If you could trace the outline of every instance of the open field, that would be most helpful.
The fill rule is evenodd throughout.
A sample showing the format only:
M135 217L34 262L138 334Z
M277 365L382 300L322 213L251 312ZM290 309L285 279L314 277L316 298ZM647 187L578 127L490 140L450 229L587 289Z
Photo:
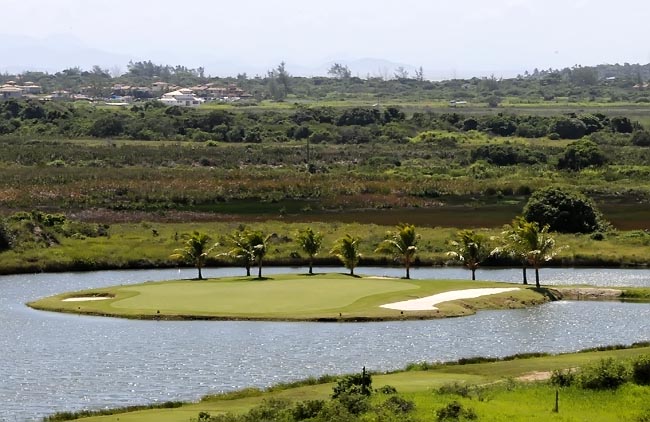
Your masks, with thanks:
M627 384L615 390L594 391L573 387L560 388L560 413L553 413L556 388L545 381L535 382L521 381L517 379L534 379L533 374L548 376L551 371L585 366L605 358L630 359L650 353L650 347L600 351L507 360L493 362L444 365L413 365L413 369L408 371L373 375L373 388L389 385L395 387L400 397L414 401L416 406L415 417L422 422L435 421L435 410L455 400L475 411L479 421L560 421L569 422L588 421L593 422L634 421L649 410L650 387ZM330 396L334 383L311 380L293 385L273 387L265 391L255 389L206 397L198 403L191 403L175 409L158 409L91 417L82 419L87 422L102 422L115 421L119 418L120 422L186 422L204 412L217 415L229 412L241 414L269 399L283 399L292 402L308 400L327 400ZM383 402L388 397L377 393L372 399L374 405ZM466 391L466 395L440 392L441 387L453 391ZM416 369L426 366L427 370Z
M445 292L477 288L499 288L516 286L492 282L387 279L372 277L355 277L339 274L320 274L314 275L279 275L264 279L230 278L201 281L172 281L123 286L63 294L33 302L28 305L37 309L87 314L150 319L222 319L347 321L435 318L467 315L483 309L518 308L542 303L549 300L544 294L531 289L525 289L442 303L427 311L404 311L380 308L385 304L421 298Z

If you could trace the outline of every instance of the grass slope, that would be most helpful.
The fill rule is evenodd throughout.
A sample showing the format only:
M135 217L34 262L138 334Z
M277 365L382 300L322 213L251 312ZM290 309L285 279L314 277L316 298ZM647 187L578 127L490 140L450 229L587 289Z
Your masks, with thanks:
M373 376L373 387L378 388L387 384L395 387L403 398L413 400L416 404L418 421L435 421L435 410L455 400L475 410L480 421L500 422L533 421L587 421L592 422L633 421L650 409L650 386L625 385L617 390L591 391L573 387L560 389L560 413L552 413L556 388L545 382L527 383L515 381L515 378L534 372L547 372L559 369L582 367L603 358L629 359L650 353L650 347L597 351L462 365L434 365L431 369L404 371ZM265 391L251 389L206 397L198 403L190 403L175 409L157 409L85 418L83 422L105 422L109 421L132 422L184 422L197 417L199 412L207 412L214 415L230 412L242 413L270 398L287 399L291 401L326 399L330 397L334 383L317 383L290 388L273 387ZM468 397L451 394L438 394L436 389L453 383L475 386ZM378 395L372 400L381 401L386 398Z
M439 310L425 311L401 311L379 308L384 304L428 296L447 291L485 287L512 287L506 283L436 280L381 279L369 277L353 277L341 274L321 274L313 276L291 274L262 279L236 277L198 281L186 280L182 281L150 282L136 285L111 287L57 295L30 303L29 306L37 309L145 319L247 319L270 320L368 320L422 318L432 318L467 315L484 308L513 308L542 303L546 300L544 295L531 289L526 289L467 300L452 301L438 306ZM108 300L68 302L63 299L80 296L106 296Z

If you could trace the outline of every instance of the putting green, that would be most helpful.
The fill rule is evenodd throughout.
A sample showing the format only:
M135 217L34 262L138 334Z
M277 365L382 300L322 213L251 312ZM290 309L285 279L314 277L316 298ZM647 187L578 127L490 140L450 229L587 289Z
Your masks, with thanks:
M244 310L252 314L308 312L342 308L371 294L379 294L419 289L412 284L394 280L360 279L325 276L312 279L291 279L256 281L220 282L216 281L199 283L195 282L168 283L151 285L142 285L124 288L124 292L136 292L135 296L114 302L111 307L128 310L149 309L154 305L162 311L177 312L220 313L232 314Z
M98 315L150 319L247 319L270 320L343 320L433 318L466 315L484 308L506 308L519 307L545 302L544 296L529 289L446 303L437 306L439 310L415 311L403 311L381 308L383 304L421 298L448 291L492 287L512 287L504 283L443 280L410 280L369 277L352 277L341 274L321 274L313 276L290 274L265 279L243 278L228 278L199 281L187 280L181 281L151 282L127 286L119 286L62 294L27 304L37 309Z

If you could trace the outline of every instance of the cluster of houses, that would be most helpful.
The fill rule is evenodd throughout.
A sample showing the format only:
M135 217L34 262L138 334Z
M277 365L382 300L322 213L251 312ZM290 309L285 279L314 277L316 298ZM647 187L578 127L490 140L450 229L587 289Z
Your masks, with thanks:
M213 83L185 88L163 82L155 82L148 86L133 86L122 84L114 84L111 88L111 94L107 104L126 105L137 99L146 98L157 98L166 105L171 106L196 107L207 101L236 101L253 97L233 83L225 87ZM62 90L56 91L43 96L41 87L30 81L20 85L14 81L9 81L0 86L0 100L31 98L46 100L83 100L92 101L96 99L93 95L95 88L91 87L82 87L77 94Z
M34 96L41 94L41 87L32 82L26 82L22 85L18 84L14 81L9 81L4 84L0 86L0 99L17 99L25 97Z

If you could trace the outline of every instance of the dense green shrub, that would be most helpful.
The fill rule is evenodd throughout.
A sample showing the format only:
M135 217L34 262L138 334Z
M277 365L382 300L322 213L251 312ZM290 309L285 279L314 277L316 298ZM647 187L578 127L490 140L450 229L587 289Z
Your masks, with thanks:
M603 359L596 363L582 369L579 375L579 380L580 384L583 388L600 390L607 389L614 389L619 387L630 379L630 374L628 369L625 364L612 358Z
M650 146L650 132L649 132L645 130L638 130L640 131L635 131L632 135L631 141L633 145L647 147L645 146Z
M415 403L412 401L404 399L398 396L392 396L382 404L383 407L388 408L391 412L396 414L412 412L415 408Z
M607 228L607 226L592 200L580 193L553 186L534 191L523 210L523 215L527 221L535 221L542 227L548 224L551 230L565 233L590 233Z
M549 130L550 133L556 133L563 139L578 139L584 136L587 132L587 128L584 122L576 118L563 117L559 117L550 125Z
M550 382L552 385L560 387L567 387L573 385L577 379L577 375L575 371L571 369L562 369L558 370L554 370L551 375Z
M456 401L454 401L437 410L436 411L436 420L439 422L451 422L472 421L477 419L477 416L473 409L469 408L464 408L462 404Z
M317 416L322 410L325 406L326 402L322 400L307 400L296 403L292 411L292 416L295 421L301 421L313 418Z
M366 372L365 367L362 373L347 375L339 379L333 389L332 398L336 398L345 393L356 393L367 396L371 395L372 391L371 387L372 383L372 378L370 374Z
M559 160L558 165L558 169L566 169L574 171L579 171L583 168L601 166L607 161L605 156L598 146L593 142L589 140L580 140L571 143L567 146L562 156Z
M632 363L632 377L635 383L642 385L650 385L650 355L643 355L635 359Z

